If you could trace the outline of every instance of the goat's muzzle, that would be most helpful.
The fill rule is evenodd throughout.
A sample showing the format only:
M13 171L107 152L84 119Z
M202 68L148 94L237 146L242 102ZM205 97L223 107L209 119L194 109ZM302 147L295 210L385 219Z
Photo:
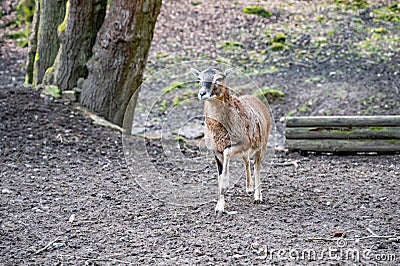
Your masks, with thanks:
M198 97L200 100L208 100L206 99L210 98L210 94L209 91L203 88L202 88L199 90Z

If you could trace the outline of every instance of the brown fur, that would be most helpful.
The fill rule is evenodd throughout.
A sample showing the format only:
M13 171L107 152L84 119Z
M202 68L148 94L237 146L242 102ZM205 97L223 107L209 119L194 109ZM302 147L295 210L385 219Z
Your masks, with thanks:
M226 88L222 89L221 85L217 87L225 93L209 100L205 104L206 128L206 137L208 137L208 147L221 154L228 147L240 143L252 150L256 150L267 143L270 129L270 116L268 110L260 100L255 97L246 95L241 97L231 96Z

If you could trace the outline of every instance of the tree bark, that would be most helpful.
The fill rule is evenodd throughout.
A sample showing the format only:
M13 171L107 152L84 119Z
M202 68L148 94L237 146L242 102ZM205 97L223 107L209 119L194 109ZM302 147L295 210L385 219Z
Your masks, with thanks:
M39 26L40 16L40 1L37 0L35 4L35 11L32 23L31 29L31 33L29 38L29 42L28 46L29 46L27 57L26 68L26 74L25 83L30 84L33 82L33 78L34 62L37 50L37 42L38 38L37 38Z
M104 20L107 6L107 0L69 0L67 3L67 8L64 21L58 27L58 33L61 43L59 50L52 69L46 73L43 83L48 84L55 84L63 90L70 90L76 87L79 78L86 78L88 72L86 67L86 63L92 55L92 49L95 42L97 34Z
M87 64L89 73L87 79L83 82L81 98L81 103L85 106L105 117L108 120L118 125L122 126L124 114L130 99L133 94L140 86L144 69L153 35L155 23L161 7L161 0L115 0L111 2L110 9L103 25L98 34L96 43L93 50L94 54Z
M39 0L40 9L34 12L40 12L39 25L37 36L37 50L35 54L33 77L33 84L36 85L41 84L46 71L52 66L56 57L59 47L59 40L57 34L57 29L63 20L64 18L66 7L66 0Z

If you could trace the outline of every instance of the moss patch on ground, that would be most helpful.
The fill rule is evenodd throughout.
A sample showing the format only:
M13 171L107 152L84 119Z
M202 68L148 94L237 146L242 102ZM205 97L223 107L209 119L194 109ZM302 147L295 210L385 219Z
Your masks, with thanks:
M254 93L254 97L255 96L261 99L265 98L271 103L275 101L283 99L285 94L284 93L284 92L278 89L274 89L269 87L262 87L264 88L260 88L257 92Z
M257 6L247 6L242 9L243 13L247 14L251 14L260 16L266 18L270 18L273 14L272 12L267 10L263 7Z

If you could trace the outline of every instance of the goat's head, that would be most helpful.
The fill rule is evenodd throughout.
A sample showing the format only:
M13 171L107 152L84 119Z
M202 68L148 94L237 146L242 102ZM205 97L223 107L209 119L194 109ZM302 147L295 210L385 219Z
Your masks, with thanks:
M201 87L198 93L198 98L201 100L206 100L214 97L220 98L226 89L226 79L233 71L232 67L224 71L218 68L213 68L211 67L203 71L200 71L193 68L192 67L191 71L199 80Z

